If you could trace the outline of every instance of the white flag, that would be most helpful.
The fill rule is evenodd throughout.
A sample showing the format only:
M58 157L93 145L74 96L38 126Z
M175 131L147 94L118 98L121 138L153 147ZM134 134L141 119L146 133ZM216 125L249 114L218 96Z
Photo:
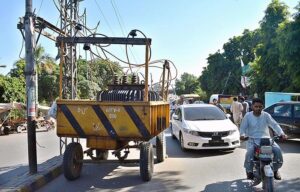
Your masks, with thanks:
M241 84L243 88L245 88L249 86L250 84L250 82L249 77L245 76L245 74L249 68L248 64L246 67L244 64L242 60L243 59L240 59L241 61L242 74L241 79Z
M245 88L249 86L250 84L249 77L243 76L241 76L241 84L243 88Z

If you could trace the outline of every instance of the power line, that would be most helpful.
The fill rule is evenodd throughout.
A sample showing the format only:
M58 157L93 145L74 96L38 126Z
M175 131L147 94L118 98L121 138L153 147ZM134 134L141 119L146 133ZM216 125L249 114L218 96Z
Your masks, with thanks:
M114 37L115 35L110 25L103 12L100 6L97 1L98 0L94 0L100 12L106 23L111 31L113 35Z
M38 15L41 9L43 2L43 0L42 0L39 8L37 14Z
M125 24L123 21L122 17L114 0L111 0L111 4L113 8L119 24L122 32L124 37L125 36L126 36L123 28L125 28L125 29L127 32ZM131 48L129 46L129 50L136 64L137 63L138 63L134 54L133 53ZM122 25L123 22L123 27Z
M122 26L120 19L121 16L119 17L118 13L115 7L113 0L111 0L111 4L114 10L114 12L116 16L118 22L122 32L123 36L125 36L125 33Z

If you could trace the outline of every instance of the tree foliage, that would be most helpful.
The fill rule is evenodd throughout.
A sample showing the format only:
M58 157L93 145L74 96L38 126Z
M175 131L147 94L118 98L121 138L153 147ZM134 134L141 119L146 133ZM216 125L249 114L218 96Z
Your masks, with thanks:
M209 95L216 93L233 94L243 94L252 95L257 92L260 97L264 97L264 92L269 91L299 92L300 88L300 11L300 1L296 8L297 12L293 15L293 20L289 19L288 7L283 3L278 0L273 0L266 9L265 14L261 21L258 29L251 31L246 29L241 36L231 38L223 46L223 50L210 55L207 59L208 66L203 69L202 75L199 78L201 88ZM241 77L241 59L245 65L250 65L252 70L247 74L250 78L251 85L244 90L240 83Z
M109 61L111 60L97 59L88 61L80 59L77 64L78 64L78 94L80 98L95 98L96 95L99 90L106 90L108 85L112 83L112 80L115 73L120 75L122 72L122 70L119 64L120 63Z
M3 102L11 102L15 101L20 102L25 102L25 81L24 74L25 64L25 60L23 59L19 59L14 65L9 74L9 76L1 76L0 81L0 90L1 96L0 101Z
M107 89L107 85L111 83L114 73L121 74L122 70L120 66L117 62L113 62L109 60L98 59L89 61L80 59L77 61L78 69L78 94L79 98L94 98L99 90ZM55 62L45 51L43 47L39 45L35 49L34 55L37 73L38 95L39 103L48 104L57 98L59 94L59 66ZM25 93L25 77L24 73L26 64L24 59L20 59L15 64L7 76L0 75L0 93L1 95L0 102L11 102L13 101L26 102Z
M197 77L191 74L185 73L184 72L181 76L180 80L176 80L175 85L176 89L175 87L176 92L178 95L185 94L196 93L201 95L199 96L205 96L205 93L201 90L199 82Z

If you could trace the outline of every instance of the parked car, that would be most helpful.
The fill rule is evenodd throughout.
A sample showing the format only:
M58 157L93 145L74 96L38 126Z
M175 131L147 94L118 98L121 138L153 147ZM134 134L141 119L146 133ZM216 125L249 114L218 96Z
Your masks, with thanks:
M264 109L264 111L268 112L280 125L286 134L291 138L300 138L300 102L296 101L298 102L288 101L290 102L279 102L272 105Z
M239 131L236 125L229 119L229 115L227 115L217 107L213 105L209 104L195 104L191 105L182 105L178 107L172 117L171 128L172 137L178 139L180 143L182 150L189 149L234 149L240 145L239 137L240 137Z

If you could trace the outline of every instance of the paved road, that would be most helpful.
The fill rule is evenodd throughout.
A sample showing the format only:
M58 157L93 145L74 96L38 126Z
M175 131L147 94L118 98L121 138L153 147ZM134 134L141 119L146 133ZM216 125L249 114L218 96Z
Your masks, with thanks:
M232 152L216 151L194 151L182 152L177 141L172 139L169 133L166 134L168 159L162 163L156 164L153 179L149 182L143 182L140 177L138 164L127 165L111 164L84 164L81 176L77 181L67 181L62 175L39 190L39 192L64 191L105 191L116 191L120 192L125 191L181 191L230 192L238 192L261 191L261 184L256 187L251 187L249 182L245 179L245 175L243 167L243 162L245 151L244 145ZM277 191L288 192L300 191L300 168L299 164L300 158L300 141L288 141L288 142L280 144L284 153L284 165L280 171L284 179L281 181L276 181L276 185ZM131 151L129 158L137 158L139 154L138 151Z
M0 136L0 143L1 147L0 148L0 172L14 167L28 165L28 152L27 133L21 133L17 134L12 134L4 136ZM44 162L52 157L59 155L59 140L56 135L54 130L46 132L36 132L37 144L37 159L38 163Z

